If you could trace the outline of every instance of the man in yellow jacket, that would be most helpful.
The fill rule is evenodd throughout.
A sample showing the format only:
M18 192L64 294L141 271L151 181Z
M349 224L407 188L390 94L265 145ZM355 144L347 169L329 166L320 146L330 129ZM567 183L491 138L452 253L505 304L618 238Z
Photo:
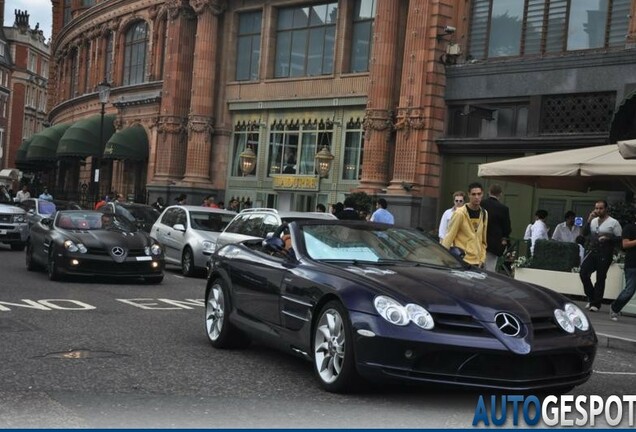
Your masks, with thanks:
M486 236L487 232L488 214L481 206L481 202L483 195L483 188L481 184L475 182L468 185L468 203L464 206L459 208L454 212L449 225L447 233L441 244L448 249L453 246L463 249L465 253L464 261L476 266L483 267L486 259L486 253L487 241Z

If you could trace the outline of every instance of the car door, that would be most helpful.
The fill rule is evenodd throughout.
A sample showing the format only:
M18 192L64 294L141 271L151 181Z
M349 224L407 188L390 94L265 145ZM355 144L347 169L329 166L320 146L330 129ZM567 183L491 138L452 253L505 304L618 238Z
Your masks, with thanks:
M19 207L23 208L27 213L27 219L28 225L30 228L33 224L38 222L41 218L37 212L36 199L27 199L20 203Z
M175 229L174 226L178 225L187 226L187 218L186 211L181 208L174 208L174 223L170 226L166 226L166 240L165 244L166 250L166 256L169 260L169 261L177 264L181 264L181 253L185 236L185 231Z
M169 208L162 214L160 221L156 225L153 232L153 236L164 248L164 255L167 262L173 262L169 255L169 250L172 251L171 245L170 247L172 227L175 223L177 214L177 208Z

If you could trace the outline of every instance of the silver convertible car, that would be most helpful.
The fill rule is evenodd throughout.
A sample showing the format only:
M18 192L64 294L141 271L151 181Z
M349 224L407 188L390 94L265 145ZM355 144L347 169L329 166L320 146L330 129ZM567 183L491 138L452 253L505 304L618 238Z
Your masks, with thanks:
M174 205L165 209L150 231L150 236L164 246L166 263L174 264L181 267L182 273L186 276L193 276L204 273L208 259L214 251L218 235L237 214L228 210L200 206Z

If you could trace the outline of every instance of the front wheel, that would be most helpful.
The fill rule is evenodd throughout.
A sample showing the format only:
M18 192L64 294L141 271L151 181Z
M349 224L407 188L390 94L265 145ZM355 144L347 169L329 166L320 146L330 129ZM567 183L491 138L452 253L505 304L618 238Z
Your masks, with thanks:
M347 312L339 301L329 301L321 310L314 331L312 347L314 362L314 371L324 389L330 392L341 393L353 391L359 379L357 372L355 368L352 331Z
M61 275L57 267L57 264L55 258L55 252L52 247L48 259L47 272L50 281L57 281L61 280Z
M225 283L222 279L216 279L211 284L206 297L205 316L206 333L211 344L216 348L228 348L246 345L249 341L246 336L232 325L229 321L230 301Z
M186 246L183 252L182 257L182 261L181 265L182 269L182 274L187 277L191 277L194 276L195 271L193 251L189 246Z
M26 267L28 271L33 271L37 270L38 266L36 264L33 260L33 246L30 240L27 244L26 249Z

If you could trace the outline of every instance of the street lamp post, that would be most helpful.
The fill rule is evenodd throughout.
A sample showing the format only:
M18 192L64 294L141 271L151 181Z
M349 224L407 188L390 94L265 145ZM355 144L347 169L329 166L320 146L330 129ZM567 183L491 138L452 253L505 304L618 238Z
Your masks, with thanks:
M100 174L101 157L103 154L104 148L104 143L103 143L105 107L109 100L111 85L105 80L97 86L98 95L101 106L100 115L101 113L99 135L99 146L98 155L94 155L92 158L90 190L90 196L95 202L99 200L99 187L98 189Z

